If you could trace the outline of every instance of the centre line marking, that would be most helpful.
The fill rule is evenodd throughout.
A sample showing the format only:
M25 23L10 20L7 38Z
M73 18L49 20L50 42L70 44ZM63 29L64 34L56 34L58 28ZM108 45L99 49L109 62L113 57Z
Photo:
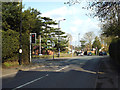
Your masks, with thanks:
M21 88L32 83L37 81L43 78L48 76L48 74L46 75L36 79L24 84L17 87L11 90L17 90L15 89Z

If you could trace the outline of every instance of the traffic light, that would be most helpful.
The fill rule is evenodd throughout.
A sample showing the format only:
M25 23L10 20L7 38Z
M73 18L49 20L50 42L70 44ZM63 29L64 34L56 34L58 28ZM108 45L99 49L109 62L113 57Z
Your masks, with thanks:
M36 33L32 33L31 36L31 43L36 43Z

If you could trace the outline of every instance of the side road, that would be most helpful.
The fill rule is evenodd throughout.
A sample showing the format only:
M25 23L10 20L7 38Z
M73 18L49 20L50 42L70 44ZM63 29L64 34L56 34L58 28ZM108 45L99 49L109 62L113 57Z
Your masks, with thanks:
M2 69L2 77L3 77L16 74L19 70L26 71L33 70L39 68L40 69L41 67L41 70L48 70L46 71L53 70L58 70L64 67L60 66L62 67L55 66L53 67L52 65L52 67L49 65L47 65L51 63L49 62L50 63L46 63L46 61L53 61L53 59L40 59L36 58L38 59L32 59L32 63L31 64L26 66L24 65L19 66L17 67L6 69ZM55 58L54 61L68 61L72 58L70 57L66 57L62 58ZM78 58L76 57L71 57L74 58Z
M111 62L111 58L110 57L106 57L102 59L99 69L99 72L103 72L103 74L98 73L97 83L96 88L116 88L120 90L120 72L117 66L115 65Z

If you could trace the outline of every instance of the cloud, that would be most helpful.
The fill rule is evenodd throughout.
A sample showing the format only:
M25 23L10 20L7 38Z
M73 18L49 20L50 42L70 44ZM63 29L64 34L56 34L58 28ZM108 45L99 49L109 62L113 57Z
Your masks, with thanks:
M66 18L66 21L65 22L60 24L61 27L63 31L64 31L72 35L74 43L75 45L76 40L78 43L78 33L80 33L80 38L82 38L86 32L93 31L97 36L98 34L99 29L100 31L100 27L98 26L99 22L95 19L94 21L94 19L89 17L85 15L87 11L82 10L79 6L79 8L77 7L70 7L62 6L64 7L53 9L55 10L51 10L48 12L43 13L42 16L46 16L56 20L60 20L61 19Z
M48 12L43 13L42 16L46 17L44 16L49 17L50 17L54 19L58 19L64 17L67 13L67 8L65 6L63 7L52 10Z
M55 10L51 10L48 12L43 13L42 16L51 17L52 19L56 19L57 20L62 19L68 16L73 16L77 15L78 12L79 14L79 9L78 9L74 7L71 8L66 6L62 6L64 7L53 9Z

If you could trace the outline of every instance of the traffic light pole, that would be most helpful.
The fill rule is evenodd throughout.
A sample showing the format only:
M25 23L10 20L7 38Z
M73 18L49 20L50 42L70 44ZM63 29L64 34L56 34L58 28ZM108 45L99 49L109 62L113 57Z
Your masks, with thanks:
M30 61L31 63L31 59L32 55L31 57L32 53L31 55L32 51L32 43L35 44L36 42L36 33L30 33Z
M31 32L30 34L30 63L31 61Z

